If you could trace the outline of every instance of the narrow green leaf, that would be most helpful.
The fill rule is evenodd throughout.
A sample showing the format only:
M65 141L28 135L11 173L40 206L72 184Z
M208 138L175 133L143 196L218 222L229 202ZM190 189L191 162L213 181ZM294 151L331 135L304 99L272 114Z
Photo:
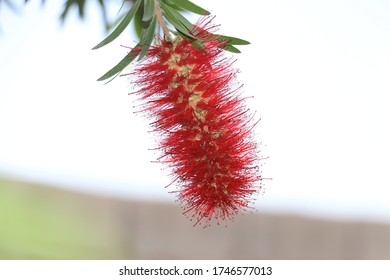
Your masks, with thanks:
M146 22L150 20L154 14L154 0L143 0L144 2L144 11L142 21Z
M98 79L98 81L102 81L107 79L119 73L120 72L132 62L138 55L140 51L139 49L140 45L138 43L121 61L106 73Z
M221 35L217 34L214 34L215 38L221 41L227 41L228 44L233 45L247 45L251 43L247 41L239 38L228 36Z
M170 0L161 0L171 7L177 11L185 11L184 9L179 7L176 5L175 5L174 1Z
M107 29L109 30L115 27L116 26L122 21L126 14L121 14L123 15L118 16L116 20L115 18L115 21L107 25Z
M175 2L172 0L162 0L163 2L169 5L175 5Z
M63 22L64 22L66 17L67 17L69 10L72 4L72 2L68 2L70 1L66 2L64 9L60 16L60 21Z
M192 45L200 50L204 50L205 47L202 41L200 40L196 40L191 43Z
M164 15L165 17L177 30L185 35L190 38L197 39L193 35L189 33L187 28L173 15L171 11L172 9L168 6L162 2L161 1L161 6L164 12Z
M156 25L156 18L157 17L153 16L150 25L145 29L143 31L139 45L140 44L142 47L142 49L138 60L140 60L145 56L147 52L150 47L155 35Z
M192 31L194 28L193 24L190 22L182 15L180 13L169 7L167 7L175 18L181 22L188 30Z
M191 12L201 15L208 15L211 13L206 10L200 7L188 0L169 0L179 7Z
M124 0L122 0L122 3L117 13L118 14L119 14L124 6L124 5L126 1Z
M184 38L189 40L191 41L195 41L198 39L196 38L187 36L187 35L178 30L177 29L175 34L177 34Z
M105 3L105 1L103 0L98 0L101 10L102 14L103 21L106 28L106 31L110 30L109 29L110 24L109 24L107 16L107 9Z
M143 25L142 18L143 12L143 8L139 8L134 18L133 24L134 22L134 28L139 39L141 38Z
M84 11L85 4L85 0L80 0L82 1L77 1L77 3L79 11L79 16L82 20L83 19L85 14Z
M141 2L141 0L137 0L121 22L112 33L101 42L99 44L92 48L93 49L97 49L104 46L109 43L111 42L121 34L131 21L139 7Z
M241 51L235 47L231 45L226 45L222 47L222 49L235 53L241 53Z

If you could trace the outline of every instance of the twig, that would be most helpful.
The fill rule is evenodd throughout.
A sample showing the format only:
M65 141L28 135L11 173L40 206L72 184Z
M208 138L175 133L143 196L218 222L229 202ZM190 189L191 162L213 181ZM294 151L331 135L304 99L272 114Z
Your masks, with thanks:
M157 20L162 28L164 35L165 38L168 39L170 37L168 28L167 27L163 18L162 12L159 4L159 0L155 0L154 3L155 13Z

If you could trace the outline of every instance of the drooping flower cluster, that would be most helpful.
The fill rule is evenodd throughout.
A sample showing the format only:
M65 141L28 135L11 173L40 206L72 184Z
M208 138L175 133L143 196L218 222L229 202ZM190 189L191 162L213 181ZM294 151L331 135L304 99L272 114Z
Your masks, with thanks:
M254 125L253 119L245 107L244 100L239 94L240 88L234 81L236 72L232 66L232 62L224 57L220 42L208 32L206 26L195 26L197 37L202 39L205 48L195 47L192 42L179 36L173 41L162 39L157 45L150 48L146 57L131 74L135 78L134 82L138 87L137 94L141 101L141 111L153 120L151 124L159 136L159 145L162 155L158 160L170 166L175 183L180 187L175 192L188 214L198 223L203 220L207 226L213 218L224 221L243 209L248 209L254 193L259 191L261 179L258 170L258 160L256 144L253 139L252 129Z

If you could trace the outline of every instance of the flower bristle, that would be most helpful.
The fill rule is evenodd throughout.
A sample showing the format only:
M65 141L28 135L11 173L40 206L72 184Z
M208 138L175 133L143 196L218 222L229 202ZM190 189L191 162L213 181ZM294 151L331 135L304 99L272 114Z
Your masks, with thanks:
M241 87L235 81L236 71L232 66L232 61L224 57L221 42L209 34L210 22L195 25L196 36L202 40L203 48L195 48L192 41L179 36L173 40L160 39L158 43L150 48L144 60L130 73L138 89L135 93L139 98L140 110L154 121L150 124L158 135L161 155L158 161L166 164L170 169L175 182L179 187L174 191L185 210L184 212L195 220L195 225L204 221L206 226L215 218L218 222L230 219L241 210L247 210L254 194L261 189L261 178L258 168L257 145L253 138L253 117L245 107L245 99L239 96Z

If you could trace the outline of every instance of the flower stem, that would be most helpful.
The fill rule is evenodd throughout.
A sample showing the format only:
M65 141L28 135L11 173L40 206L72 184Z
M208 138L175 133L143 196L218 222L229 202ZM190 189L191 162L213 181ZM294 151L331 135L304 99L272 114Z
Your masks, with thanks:
M159 0L155 0L154 3L155 14L158 21L163 31L165 40L170 38L169 31L167 27L163 18L162 12L160 7Z

